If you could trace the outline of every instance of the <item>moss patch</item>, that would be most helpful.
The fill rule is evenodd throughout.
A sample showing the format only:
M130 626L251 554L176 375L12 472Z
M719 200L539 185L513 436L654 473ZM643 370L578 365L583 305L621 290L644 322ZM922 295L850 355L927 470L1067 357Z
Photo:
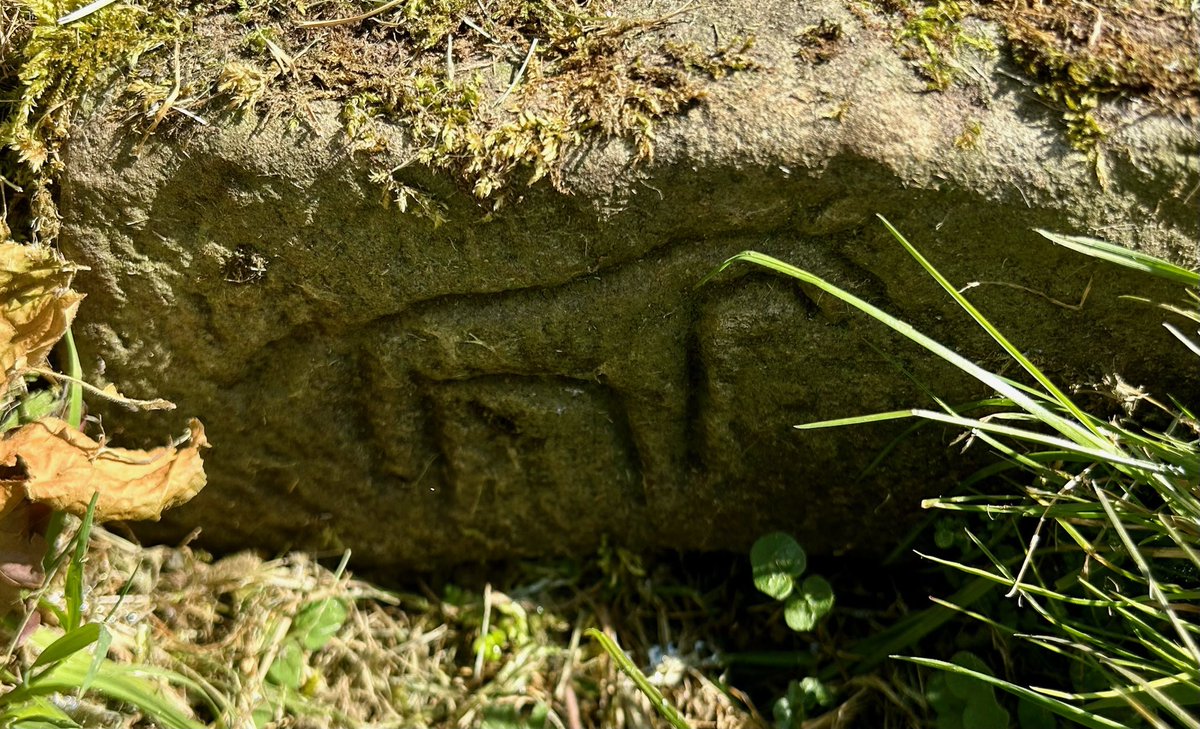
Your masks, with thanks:
M1034 92L1061 115L1070 145L1096 159L1097 147L1107 133L1102 111L1106 104L1122 96L1134 96L1149 102L1156 111L1192 117L1200 115L1200 58L1190 6L1186 0L1103 0L1093 3L1043 3L1024 0L1014 3L936 1L877 0L878 8L896 17L896 42L934 91L947 88L962 74L958 58L964 47L990 50L988 39L964 30L965 23L973 17L996 23L1010 55L1032 79Z
M1101 102L1122 93L1139 95L1164 111L1191 116L1200 115L1200 49L1196 46L1195 22L1188 4L1180 0L1103 0L1093 3L1018 4L994 11L995 16L1003 25L1015 58L1037 83L1037 94L1062 112L1072 146L1087 152L1104 137L1105 131L1096 114Z
M0 25L7 28L0 43L0 56L6 60L0 65L0 90L5 110L0 122L0 145L4 150L0 165L9 220L27 220L31 241L52 241L58 234L58 218L53 199L52 184L62 165L58 155L59 144L66 138L73 104L90 89L108 82L114 74L137 63L140 56L180 30L171 12L147 14L139 9L118 5L65 26L56 21L66 11L64 3L53 0L21 0L0 10Z
M530 184L546 177L562 186L561 170L571 150L596 137L625 139L641 161L654 155L654 125L703 101L707 82L757 67L749 37L715 48L663 40L650 32L688 21L686 12L642 19L611 16L607 3L560 0L503 0L483 6L463 0L406 0L378 5L346 0L311 5L295 0L240 0L234 5L151 2L137 9L116 3L67 26L56 21L77 4L51 0L21 0L11 13L19 30L8 43L18 61L0 69L11 106L0 129L0 142L10 151L3 170L14 188L22 188L32 239L53 240L58 230L50 189L61 166L56 157L75 103L125 75L118 87L144 142L182 122L211 121L226 113L288 114L302 123L314 101L331 99L343 104L342 121L355 152L382 160L392 135L381 133L380 123L399 125L416 151L408 162L450 173L475 197L499 207L514 178ZM400 168L378 167L373 174L389 204L442 221L441 206L405 177Z
M795 37L798 47L795 53L796 58L803 62L814 64L821 64L830 61L839 51L844 39L844 33L842 25L823 17L818 24L804 27Z
M951 0L938 0L919 9L910 9L902 26L896 35L896 42L902 49L903 55L912 61L915 67L926 81L930 90L945 90L960 74L962 69L957 60L964 49L969 47L988 54L997 52L994 44L982 35L968 31L964 26L971 5Z
M62 165L57 154L77 102L115 84L144 145L157 135L234 113L285 114L303 124L316 100L340 103L348 141L372 171L387 203L441 222L445 210L410 171L384 163L393 137L382 126L399 125L415 152L406 163L447 173L467 192L495 209L521 184L547 179L560 187L571 154L598 140L624 139L639 161L654 155L656 125L703 102L709 85L731 74L759 68L752 37L706 43L670 41L664 32L693 21L687 10L657 17L622 17L607 0L500 0L482 5L464 0L396 0L380 4L356 0L238 0L226 3L149 0L137 7L116 3L72 23L60 26L56 20L81 4L78 0L19 0L0 9L1 172L7 223L24 239L50 241L58 234L54 181ZM1164 113L1200 114L1200 62L1186 0L1104 0L1086 5L1062 3L877 0L898 45L932 89L945 89L961 74L959 56L969 48L989 51L991 42L972 25L973 19L993 20L1013 57L1030 76L1036 93L1060 115L1070 144L1093 157L1107 131L1106 104L1117 96L1139 96ZM843 45L840 25L826 22L796 31L801 62L823 63Z

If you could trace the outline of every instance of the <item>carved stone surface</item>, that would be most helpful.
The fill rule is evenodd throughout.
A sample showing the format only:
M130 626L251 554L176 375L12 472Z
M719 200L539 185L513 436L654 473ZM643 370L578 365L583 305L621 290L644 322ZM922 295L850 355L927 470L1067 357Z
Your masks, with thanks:
M905 439L865 476L859 476L908 423L799 433L793 423L932 404L922 385L953 401L988 395L986 390L859 314L782 277L742 266L697 289L697 282L729 255L753 248L815 271L993 367L1005 360L893 240L874 216L884 214L956 283L980 282L969 294L1031 357L1065 383L1095 381L1110 371L1173 392L1197 391L1159 352L1175 346L1154 311L1115 300L1131 291L1171 299L1177 292L1049 245L1032 228L1096 235L1195 266L1198 224L1186 192L1197 182L1197 128L1179 120L1151 118L1129 125L1105 144L1112 183L1102 190L1090 165L1066 146L1054 122L987 58L977 82L928 95L886 37L869 33L835 2L818 11L779 1L744 10L766 69L714 84L707 104L659 130L655 161L633 166L622 142L596 144L568 174L573 196L540 183L490 221L450 182L414 169L413 179L448 203L450 221L441 227L382 206L361 159L345 150L334 107L315 105L310 120L249 119L190 132L132 154L137 139L101 107L74 130L63 191L63 250L89 269L77 282L88 295L77 328L87 372L133 396L165 396L180 407L166 415L106 415L109 437L135 442L199 416L208 427L210 486L146 535L174 538L199 525L209 546L352 548L363 563L406 565L586 550L608 535L622 544L741 549L768 528L788 528L815 552L888 549L918 515L918 498L943 492L973 464L945 447L957 433L930 426ZM810 68L793 60L791 33L822 14L840 14L853 39L829 64ZM954 141L973 120L984 129L976 149L959 149ZM710 7L694 20L701 31L726 16Z

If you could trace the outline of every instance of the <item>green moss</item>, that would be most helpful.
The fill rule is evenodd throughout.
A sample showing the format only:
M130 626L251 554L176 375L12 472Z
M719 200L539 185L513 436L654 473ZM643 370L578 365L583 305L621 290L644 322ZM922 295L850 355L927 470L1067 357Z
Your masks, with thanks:
M1105 101L1127 93L1144 97L1164 111L1192 116L1200 113L1200 51L1194 43L1194 20L1187 4L1176 0L1102 0L1085 6L1063 3L1035 9L1017 5L994 16L1004 26L1014 57L1035 82L1038 95L1061 112L1070 145L1094 157L1096 148L1107 134L1098 116Z
M966 150L971 150L976 148L983 133L983 127L981 122L977 120L970 120L966 125L963 130L956 138L954 142L954 146L959 149Z
M653 157L655 124L704 100L702 78L715 79L759 67L750 54L754 38L739 39L708 52L698 45L669 42L637 43L647 30L661 26L662 19L603 21L561 11L556 3L502 4L485 31L492 37L521 32L549 42L526 44L510 57L512 74L506 85L478 74L452 76L441 53L426 53L408 76L393 80L377 92L353 94L343 108L342 118L350 135L369 151L378 151L383 139L376 126L382 119L404 125L418 149L412 161L453 174L470 193L495 209L502 205L514 180L530 185L545 178L562 187L561 169L568 151L583 144L586 138L620 138L630 144L639 161ZM421 200L395 179L396 170L375 174L392 200ZM506 28L495 25L499 18L512 24ZM417 212L428 212L431 207L418 204Z
M260 28L256 27L247 33L243 41L245 48L252 53L260 56L264 56L269 53L270 44L276 43L280 40L278 32L272 28Z
M137 65L140 55L178 33L179 28L171 13L148 14L142 9L115 4L68 25L59 25L57 19L70 9L65 3L52 0L17 0L15 4L16 20L29 26L18 47L10 49L16 60L15 83L10 86L13 95L0 126L0 145L8 151L3 173L17 191L9 211L10 219L26 219L31 240L49 241L57 236L58 218L51 187L61 166L57 148L67 134L70 116L75 104L91 90L101 87L115 72Z
M448 210L446 205L427 192L415 186L400 182L395 175L399 170L379 171L371 173L371 181L380 187L382 194L381 201L385 208L393 205L402 213L411 212L430 221L435 229L448 221Z
M905 57L911 59L931 90L943 90L949 87L962 71L957 59L964 48L969 47L991 54L997 52L994 44L983 36L970 33L964 30L963 23L968 16L963 5L955 0L938 0L936 2L910 14L907 20L896 36L896 42L902 46Z
M1098 95L1084 91L1080 97L1074 97L1071 90L1061 90L1050 86L1039 89L1043 96L1049 96L1062 103L1065 108L1063 119L1067 127L1067 138L1072 147L1086 153L1095 150L1100 141L1106 136L1106 132L1094 116L1094 111L1098 105Z
M240 61L230 61L224 65L218 77L217 91L227 96L231 107L239 108L252 106L258 102L266 92L268 81L267 74L255 65L251 63Z
M1035 94L1061 116L1067 142L1097 165L1097 175L1104 179L1098 148L1107 135L1103 119L1106 104L1122 96L1139 96L1161 112L1193 117L1200 115L1200 51L1194 41L1194 20L1187 0L1097 0L1091 3L1001 3L936 0L916 6L907 0L874 0L879 9L899 16L896 40L934 91L947 89L962 71L957 58L965 46L992 52L992 44L983 37L963 32L963 22L972 17L995 22L1011 56L1032 80Z
M704 73L714 80L718 80L738 71L759 70L761 66L750 53L756 42L755 36L736 37L729 43L721 46L710 52L705 50L697 43L683 43L667 42L663 44L662 49L667 58L680 67L692 71Z
M54 177L62 167L57 154L74 105L132 68L124 102L138 112L145 142L165 120L184 120L170 111L238 110L290 115L303 121L310 102L329 98L341 104L343 127L391 205L438 220L441 210L404 170L382 163L393 135L382 133L384 123L402 128L416 151L410 162L448 173L469 193L497 207L514 186L546 179L562 187L562 168L572 149L597 140L622 140L639 161L653 157L657 124L704 101L706 85L733 74L758 69L751 36L712 46L666 39L658 32L682 21L679 13L657 18L609 17L601 0L494 0L483 5L467 0L403 0L365 20L357 17L383 6L356 0L237 0L236 5L149 0L139 9L117 3L65 27L55 20L82 0L19 0L0 9L0 19L14 29L1 37L0 90L8 100L0 126L2 184L13 194L7 202L30 222L28 238L52 240L58 223L53 204ZM1043 100L1059 110L1070 145L1091 155L1105 136L1103 106L1114 95L1136 93L1174 113L1200 114L1200 61L1190 39L1188 9L1182 0L1102 0L1085 8L1069 3L1032 6L945 0L878 0L895 18L895 40L933 90L954 84L965 48L993 51L988 39L964 29L971 17L994 20ZM841 26L825 22L798 32L799 56L814 63L828 60L841 42ZM212 38L196 38L189 27L202 23L229 47L209 48ZM183 48L182 88L169 52L178 42Z
M1200 90L1200 51L1194 41L1194 19L1187 3L1176 0L1100 0L1085 6L1063 4L1034 9L1015 6L1008 12L996 14L996 18L1003 24L1015 57L1033 77L1045 82L1098 92L1132 91L1175 106L1182 102L1194 110L1196 97Z
M354 147L374 166L394 136L381 133L384 122L402 127L417 153L410 161L452 174L472 195L498 206L514 182L532 183L547 177L559 186L566 152L591 137L621 138L632 146L639 160L653 156L655 124L703 100L703 82L758 67L751 54L754 38L740 39L709 51L698 45L655 41L649 32L677 21L676 17L635 19L607 17L600 0L496 0L482 6L472 0L412 0L375 6L356 0L238 0L234 5L149 0L140 8L115 4L65 27L56 19L79 4L76 0L19 0L17 14L29 31L21 35L15 63L0 62L0 87L15 96L0 126L0 143L9 151L0 168L32 221L30 237L50 241L58 233L52 186L61 166L57 150L66 134L72 106L109 85L118 74L129 73L129 81L119 90L140 124L143 144L169 119L230 109L288 114L302 119L311 101L333 98L342 104L341 120ZM389 204L441 221L445 209L404 176L403 169L376 168L373 174ZM190 27L220 28L213 37L195 38ZM182 47L183 69L161 49ZM306 75L295 74L298 57L304 56ZM152 49L159 49L150 63L138 61Z

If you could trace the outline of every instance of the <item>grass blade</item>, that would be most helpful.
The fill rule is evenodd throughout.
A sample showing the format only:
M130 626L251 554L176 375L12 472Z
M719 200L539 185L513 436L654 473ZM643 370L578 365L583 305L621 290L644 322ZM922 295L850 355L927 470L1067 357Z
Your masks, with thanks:
M1179 618L1174 608L1162 592L1145 557L1134 543L1124 524L1113 509L1110 499L1098 485L1094 485L1094 492L1107 513L1111 522L1130 556L1134 559L1148 587L1150 597L1157 602L1189 651L1196 665L1200 665L1200 650L1187 629Z
M101 628L97 637L95 650L87 673L78 688L78 692L82 694L90 689L94 682L107 657L109 648L112 641L112 634L103 624L98 624Z
M203 725L187 716L173 703L159 695L158 687L141 676L150 672L134 666L121 665L104 659L96 671L90 690L107 698L133 705L168 729L204 729ZM17 687L0 698L3 703L15 703L56 693L71 694L86 682L92 663L84 653L74 653L42 673L35 684ZM35 645L51 642L52 630L41 627L30 639Z
M58 25L66 25L75 22L104 8L117 0L96 0L76 10L61 17L56 21Z
M892 235L926 271L972 318L982 328L1015 360L1063 407L1075 417L1076 421L1086 426L1090 424L1091 419L1013 344L977 309L885 218L879 214L879 218ZM1099 432L1092 427L1092 435L1097 439L1104 440Z
M55 663L83 650L99 639L102 626L97 623L91 623L67 632L44 649L35 661L31 664L30 670Z
M914 416L960 426L968 429L989 432L1063 449L1103 462L1128 466L1156 474L1174 474L1177 470L1169 465L1152 462L1128 456L1106 449L1095 449L1066 440L1023 429L1000 425L975 419L947 415L938 412L925 410L912 410Z
M84 564L94 516L94 511L100 493L95 491L74 538L74 549L67 567L65 586L65 595L67 623L64 627L70 632L79 628L82 621Z
M870 316L910 340L960 369L1009 399L1072 441L1085 443L1096 448L1113 449L1109 442L1076 423L1055 413L1025 391L997 375L977 365L948 347L925 335L906 322L896 318L852 294L807 271L761 253L746 251L729 258L697 285L702 285L735 263L745 261L779 272L820 289Z
M82 369L77 348L74 341L72 330L68 326L63 339L67 355L67 374L70 378L66 384L68 405L66 420L71 426L77 429L81 427L83 403L82 398L82 388L79 384L82 380Z
M928 668L938 669L974 678L998 688L1043 708L1057 715L1075 722L1090 729L1127 729L1126 725L1111 720L1032 690L981 672L976 671L948 662L932 659L903 656L891 656L895 659L908 662Z
M617 664L621 671L627 675L647 698L659 714L676 729L690 729L689 724L648 680L623 651L609 636L594 628L589 628L584 633L598 642L601 646Z
M896 651L908 648L957 616L957 610L939 604L908 615L888 628L851 646L849 653L858 658L853 664L852 673L860 675L881 663ZM991 592L996 587L993 582L985 579L977 579L970 582L949 599L958 606L970 606ZM834 664L827 667L819 677L823 680L832 680L845 668L840 665Z
M67 403L66 420L72 427L79 429L82 423L83 411L82 389L79 383L82 379L82 368L71 327L67 327L63 341L66 352L67 373L70 379L66 382ZM55 511L51 516L46 531L47 544L55 545L64 526L65 514ZM52 571L51 566L53 550L48 550L43 558L43 571L48 574Z
M172 729L204 729L202 724L188 717L173 704L159 695L157 687L139 676L133 671L120 669L126 668L107 661L102 663L92 684L92 690L109 698L130 704L156 719L161 724ZM54 689L59 692L70 692L84 683L88 669L72 666L70 671L56 668Z
M1037 229L1036 232L1056 244L1089 256L1100 259L1188 286L1200 286L1200 274L1151 256L1103 241L1081 236L1068 236Z
M809 430L840 427L911 418L915 415L911 409L909 410L893 411L856 416L799 424L792 427L801 430Z
M1200 357L1200 344L1198 344L1180 331L1176 327L1169 323L1162 324L1167 330L1196 355Z

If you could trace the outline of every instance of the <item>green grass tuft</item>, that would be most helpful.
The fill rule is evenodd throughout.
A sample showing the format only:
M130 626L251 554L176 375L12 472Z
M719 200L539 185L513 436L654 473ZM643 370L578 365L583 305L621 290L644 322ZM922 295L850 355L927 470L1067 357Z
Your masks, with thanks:
M1116 397L1131 413L1139 404L1151 408L1167 427L1156 430L1128 418L1103 418L1084 411L1024 355L885 219L884 225L921 266L1036 384L1031 386L984 369L885 312L806 271L759 253L745 252L728 260L717 272L738 262L751 262L811 284L867 314L973 376L1003 397L993 403L1007 406L980 417L965 417L940 401L944 412L922 410L847 418L798 426L804 428L839 426L909 416L958 426L1002 457L1005 469L989 468L974 485L1004 483L1018 494L958 496L927 501L926 507L978 517L966 531L976 561L930 556L931 561L980 580L1009 588L1005 597L1020 607L1013 615L1011 602L993 603L994 614L967 611L967 603L946 603L944 608L971 614L1022 645L1011 650L1045 651L1070 668L1055 688L1028 686L1019 675L1007 680L963 665L929 658L904 659L998 687L1031 705L1030 712L1049 712L1083 726L1107 729L1141 723L1200 727L1200 631L1194 619L1200 586L1200 427L1193 412L1178 404L1171 408L1114 378ZM1049 239L1074 250L1192 287L1200 281L1195 272L1102 241L1043 233ZM1200 300L1189 290L1190 299L1168 310L1200 324ZM1176 326L1171 331L1197 355L1200 348Z

